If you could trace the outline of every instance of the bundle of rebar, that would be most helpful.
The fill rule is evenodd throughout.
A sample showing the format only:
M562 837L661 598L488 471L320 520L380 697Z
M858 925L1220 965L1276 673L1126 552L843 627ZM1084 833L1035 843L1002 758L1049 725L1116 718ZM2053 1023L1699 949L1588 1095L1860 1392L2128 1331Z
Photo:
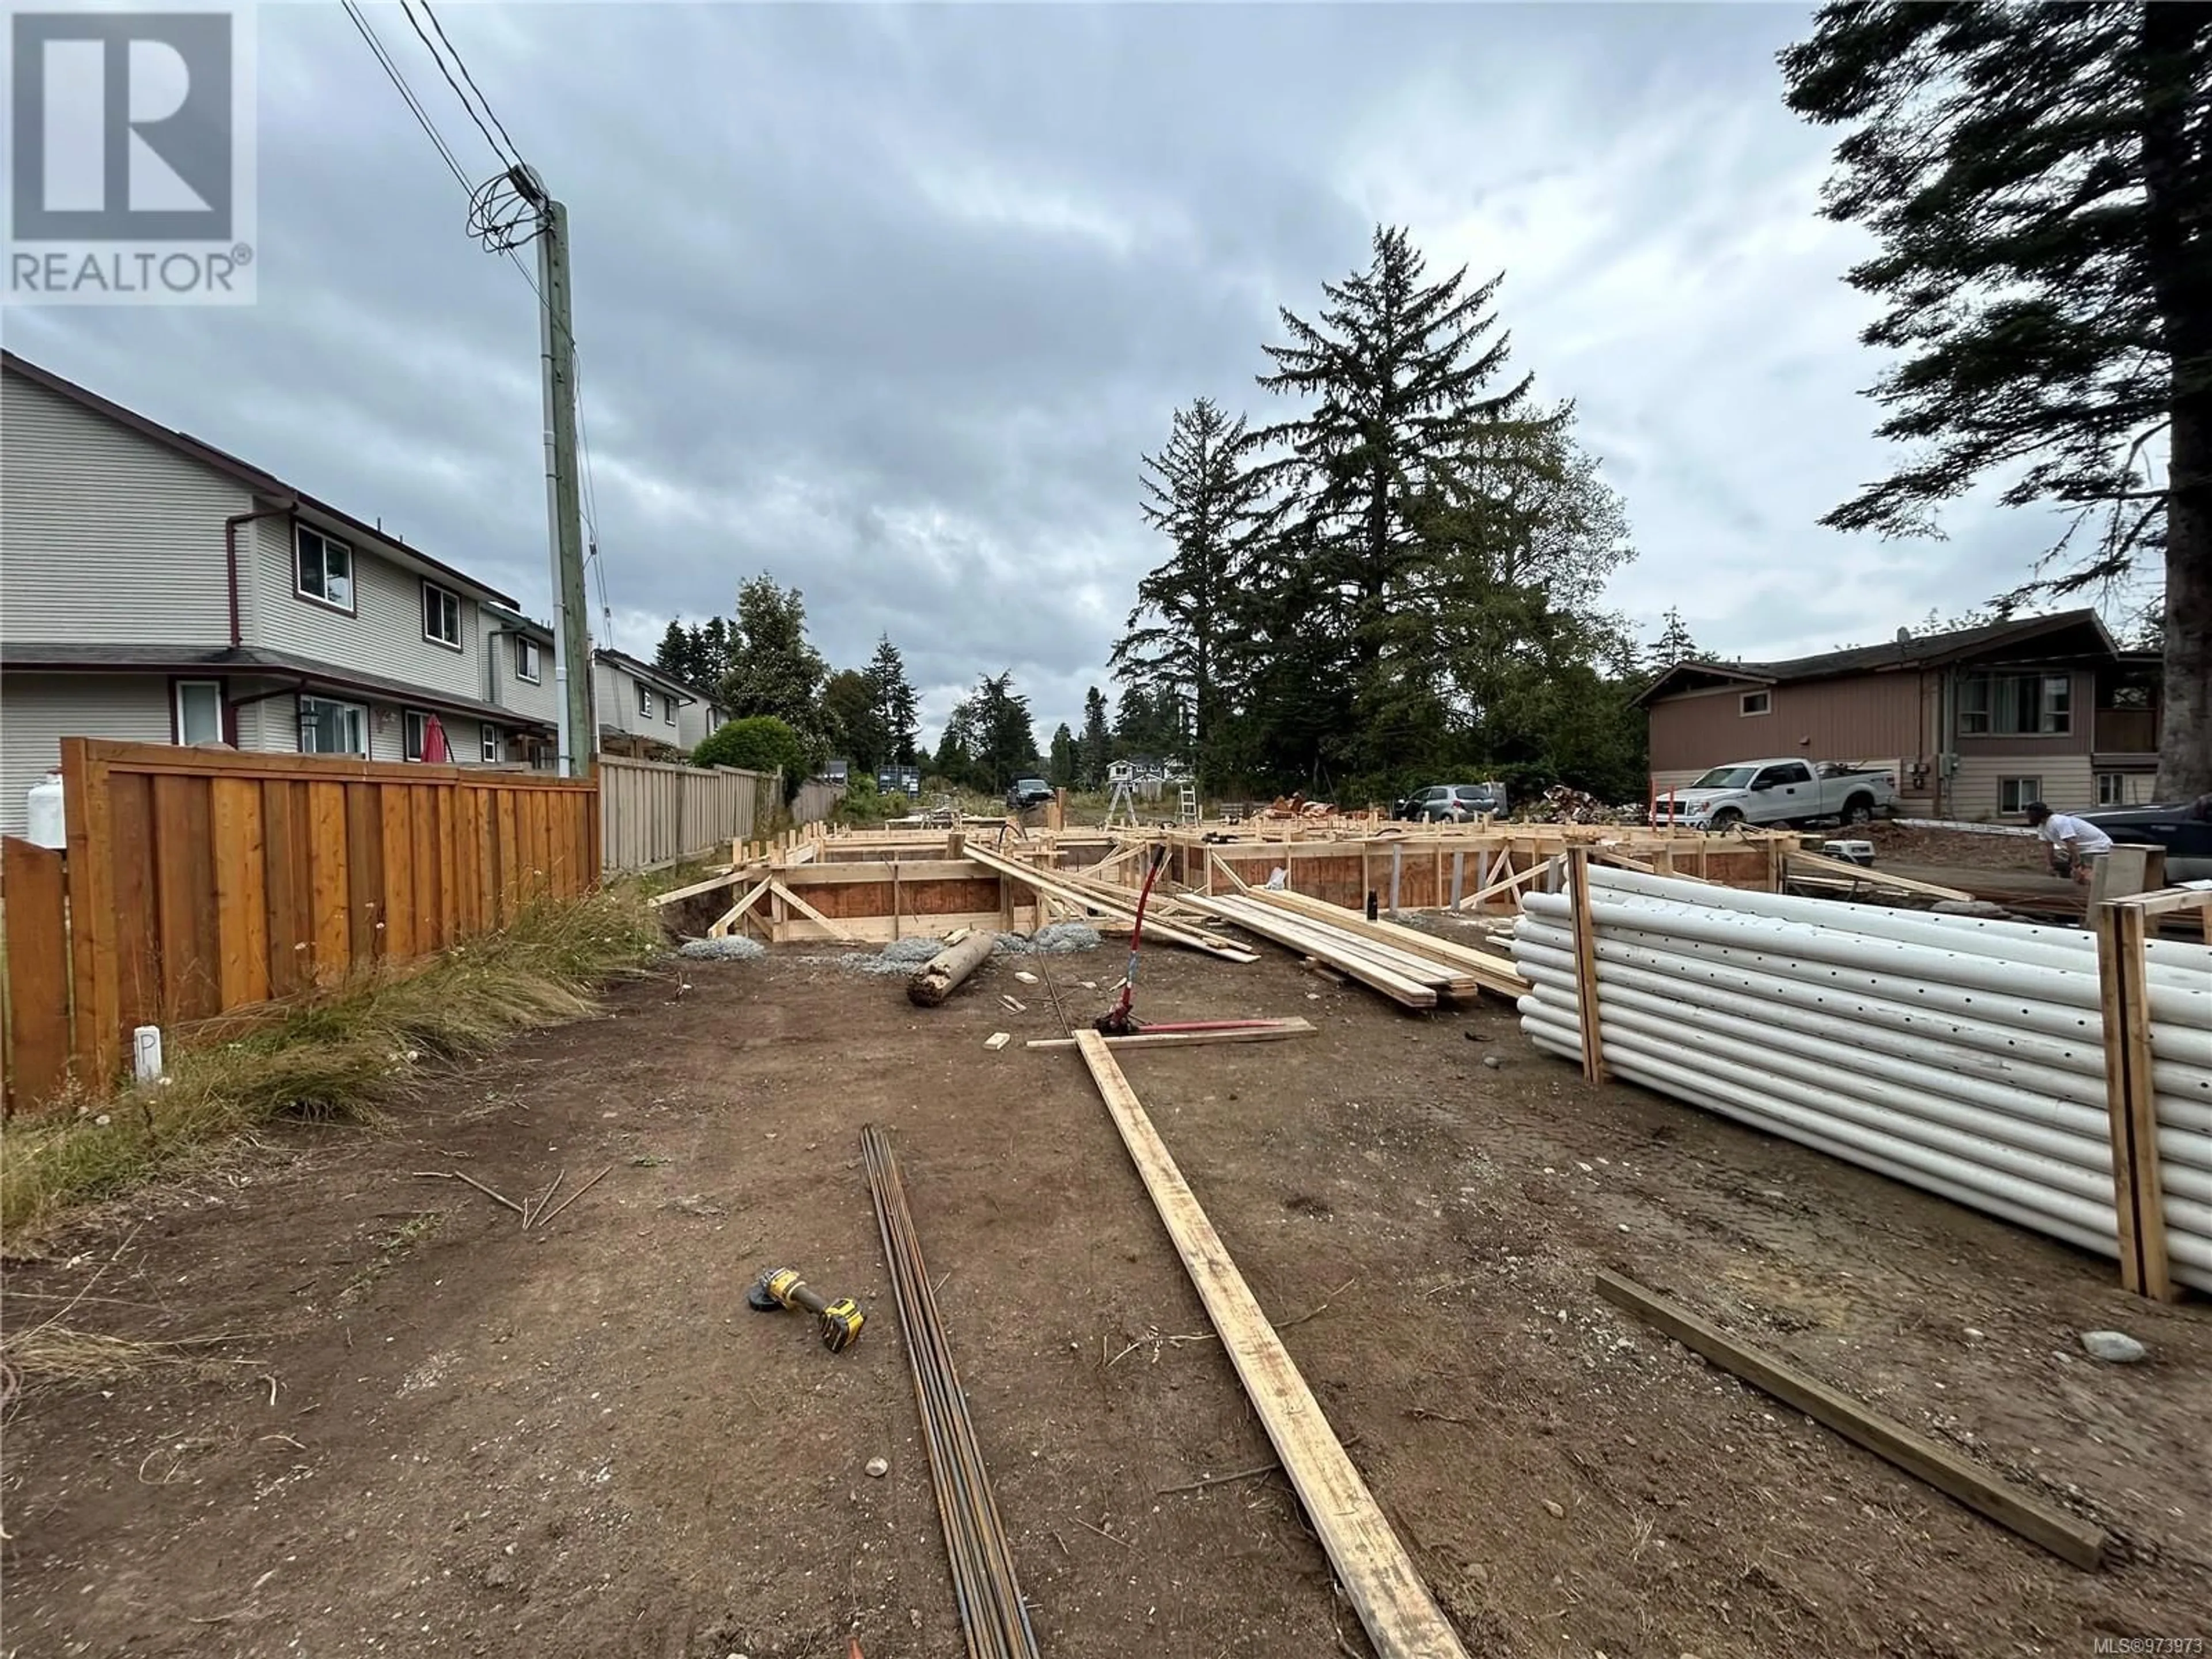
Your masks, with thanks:
M1038 1652L1009 1547L938 1310L890 1138L872 1124L861 1131L862 1151L898 1310L963 1631L970 1659L1034 1659Z

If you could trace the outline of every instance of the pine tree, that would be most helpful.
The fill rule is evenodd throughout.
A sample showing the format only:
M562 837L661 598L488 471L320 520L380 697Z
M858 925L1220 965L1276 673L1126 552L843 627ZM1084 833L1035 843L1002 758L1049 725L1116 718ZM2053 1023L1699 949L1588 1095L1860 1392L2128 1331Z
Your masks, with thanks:
M1662 629L1650 648L1649 665L1654 673L1662 672L1678 663L1705 659L1705 654L1698 645L1677 608L1671 606L1662 614Z
M1082 787L1095 791L1103 787L1110 756L1110 738L1106 698L1096 685L1087 688L1084 705L1084 729L1079 747L1079 775Z
M2165 713L2157 790L2168 799L2212 792L2212 7L2104 0L2057 7L1972 0L1941 6L1854 0L1822 8L1811 38L1780 54L1790 107L1814 123L1847 126L1823 212L1871 230L1880 246L1848 279L1891 307L1863 338L1902 357L1872 388L1887 414L1877 431L1916 447L1910 461L1826 517L1837 528L1926 535L1939 507L1994 473L2008 505L2052 503L2073 512L2075 530L2047 556L2031 586L2070 592L2116 578L2141 558L2164 561ZM2161 441L2166 462L2163 483L2154 469Z
M765 573L739 587L730 665L720 680L725 701L732 719L768 714L781 720L800 735L814 763L825 757L829 741L819 697L828 672L825 660L806 639L803 594L796 588L786 591Z
M886 763L915 764L919 717L919 697L906 675L901 653L886 635L882 636L865 673L876 719L884 736Z
M1246 589L1274 592L1263 628L1245 632L1330 641L1341 659L1334 675L1307 664L1307 696L1333 685L1351 704L1326 711L1322 743L1358 767L1378 770L1405 765L1413 747L1432 743L1444 712L1434 653L1423 648L1424 614L1436 545L1425 524L1435 487L1431 467L1461 454L1521 413L1531 384L1526 376L1497 392L1490 388L1505 369L1509 344L1490 306L1503 276L1468 288L1464 268L1435 283L1425 283L1425 262L1403 228L1377 227L1368 270L1323 287L1328 303L1312 324L1282 308L1290 343L1264 347L1276 368L1258 380L1268 391L1310 398L1309 411L1255 435L1282 452L1265 474L1283 493L1270 520L1276 548ZM1303 614L1282 612L1279 595L1304 588L1314 607ZM1310 562L1312 582L1299 583L1284 565Z
M1005 788L1018 776L1032 772L1037 765L1036 746L1027 697L1013 690L1012 672L1007 671L996 677L982 677L969 701L974 763L978 782L994 791Z
M656 650L654 666L689 684L692 678L694 664L691 633L678 618L671 620Z
M1224 703L1227 635L1233 627L1237 567L1256 524L1265 490L1262 477L1246 465L1247 435L1243 418L1231 419L1210 400L1202 397L1173 416L1169 441L1158 456L1144 456L1145 519L1174 544L1171 556L1141 580L1126 633L1110 659L1117 678L1133 687L1178 697L1192 709L1194 729L1189 757L1201 781L1211 781Z

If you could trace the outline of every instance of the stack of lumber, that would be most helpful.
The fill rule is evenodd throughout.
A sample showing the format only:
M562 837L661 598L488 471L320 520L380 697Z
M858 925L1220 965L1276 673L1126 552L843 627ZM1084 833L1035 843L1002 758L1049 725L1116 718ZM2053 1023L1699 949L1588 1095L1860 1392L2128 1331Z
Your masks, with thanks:
M1433 938L1417 930L1378 921L1304 896L1255 888L1234 896L1184 896L1182 903L1329 965L1407 1007L1434 1007L1441 999L1472 999L1485 989L1514 999L1528 993L1528 984L1510 962L1492 953Z
M969 846L963 849L963 856L979 866L1025 884L1043 897L1058 902L1078 915L1094 910L1126 922L1134 920L1139 895L1133 890L1067 872L1043 870ZM1183 945L1228 961L1247 963L1258 960L1257 954L1231 939L1170 918L1148 908L1145 923L1145 938Z
M1897 895L1939 900L1966 901L1977 896L1972 893L1917 879L1803 850L1792 850L1785 854L1785 869L1789 885L1813 890L1837 891L1850 896L1872 894Z

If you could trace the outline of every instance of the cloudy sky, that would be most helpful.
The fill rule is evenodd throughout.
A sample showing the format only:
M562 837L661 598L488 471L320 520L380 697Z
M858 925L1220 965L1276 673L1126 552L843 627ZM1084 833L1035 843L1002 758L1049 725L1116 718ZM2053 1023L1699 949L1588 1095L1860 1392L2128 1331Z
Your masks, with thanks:
M1802 9L1756 5L525 6L449 3L439 14L515 142L570 208L584 406L615 643L647 655L669 617L727 611L738 580L763 569L804 589L815 637L835 665L857 665L883 632L903 648L932 727L977 673L1012 668L1048 735L1103 671L1139 575L1163 553L1137 514L1139 459L1195 394L1276 417L1253 381L1282 305L1310 313L1322 283L1363 264L1376 221L1407 225L1435 268L1506 272L1499 311L1540 394L1579 404L1584 437L1625 498L1640 553L1613 592L1648 636L1674 604L1709 650L1770 658L1871 640L2010 586L2051 535L2049 519L1968 505L1940 544L1844 538L1814 520L1886 463L1861 389L1878 366L1855 337L1871 312L1839 279L1862 240L1814 216L1831 139L1784 111L1773 53L1807 27ZM7 343L35 361L246 458L547 610L536 301L517 270L465 234L465 197L337 5L259 7L259 304L242 309L11 309ZM497 166L397 6L367 10L471 179Z

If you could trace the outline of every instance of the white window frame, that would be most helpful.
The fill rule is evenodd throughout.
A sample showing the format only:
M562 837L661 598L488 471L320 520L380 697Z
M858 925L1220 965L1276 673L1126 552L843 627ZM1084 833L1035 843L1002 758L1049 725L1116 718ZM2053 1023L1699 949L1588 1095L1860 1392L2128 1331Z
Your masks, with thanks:
M675 698L664 694L663 698L663 717L665 724L673 726L678 722L678 703Z
M457 592L425 579L422 582L421 603L422 637L427 641L459 653L464 650L462 641L462 600ZM434 598L438 601L441 622L449 604L453 630L451 637L433 630L431 613Z
M349 616L357 615L357 591L356 587L354 551L351 545L306 524L295 524L294 559L295 593L299 599ZM312 591L306 583L306 568L310 537L318 546L318 581L322 592ZM343 600L330 597L331 554L341 555L344 568L337 580L343 583Z
M299 710L295 711L295 728L301 753L345 754L365 757L369 754L369 714L365 705L340 700L307 696L298 698ZM360 746L355 749L325 750L308 747L307 734L296 715L311 704L319 708L331 708L348 711L352 716Z
M2042 799L2042 778L2039 775L2002 777L1998 780L1999 810L2001 816L2021 816L2029 803Z
M1771 712L1771 690L1762 690L1742 693L1740 696L1740 717L1753 717L1766 715Z
M638 712L641 719L651 720L653 715L653 694L651 689L640 681L636 684Z
M505 735L501 728L487 722L480 726L480 759L485 764L497 764L505 759L504 747Z
M177 744L188 746L197 742L227 741L223 681L206 679L179 679L173 683L173 699ZM215 696L216 732L211 738L194 738L191 734L185 712L185 693L189 690L211 690Z
M427 748L427 733L431 716L428 711L404 708L402 712L402 736L403 760L412 763L422 762Z
M538 641L526 635L515 635L515 675L519 680L533 684L542 684L543 673L541 647Z
M2126 797L2127 775L2120 772L2098 772L2094 776L2096 803L2099 807L2117 807L2129 805Z

